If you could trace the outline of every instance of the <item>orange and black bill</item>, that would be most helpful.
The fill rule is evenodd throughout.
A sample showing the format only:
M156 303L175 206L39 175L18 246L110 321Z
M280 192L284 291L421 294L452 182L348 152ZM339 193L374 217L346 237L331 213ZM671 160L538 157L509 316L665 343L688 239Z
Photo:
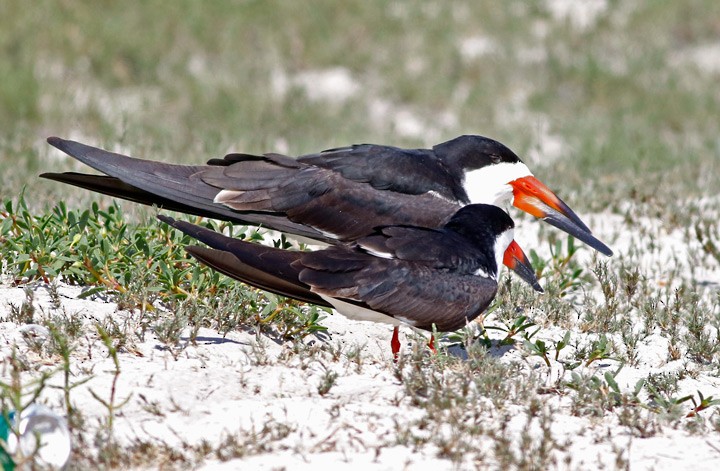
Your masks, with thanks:
M613 252L608 246L593 236L590 230L570 208L546 186L536 178L532 176L528 176L509 182L513 189L514 198L513 205L519 209L545 221L584 242L596 250L607 256L612 256Z
M529 260L524 252L517 243L513 240L504 253L503 264L512 270L522 279L532 286L537 292L544 292L538 281L533 268Z

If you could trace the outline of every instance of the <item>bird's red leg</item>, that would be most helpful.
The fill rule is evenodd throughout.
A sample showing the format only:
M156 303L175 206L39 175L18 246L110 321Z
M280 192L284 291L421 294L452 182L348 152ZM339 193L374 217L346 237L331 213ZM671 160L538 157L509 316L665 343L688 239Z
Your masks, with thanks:
M437 354L437 351L434 344L435 342L434 343L435 338L433 334L432 333L429 341L428 344L429 349L431 350L433 354Z
M393 360L397 360L399 353L400 348L399 333L399 327L395 326L393 331L393 335L391 341L391 347L393 355Z

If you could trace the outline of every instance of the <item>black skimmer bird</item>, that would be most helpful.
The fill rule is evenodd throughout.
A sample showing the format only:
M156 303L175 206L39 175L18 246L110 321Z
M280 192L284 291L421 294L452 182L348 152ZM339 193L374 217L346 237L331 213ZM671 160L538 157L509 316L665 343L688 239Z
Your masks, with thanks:
M567 205L535 177L515 153L499 142L482 136L467 135L459 137L427 149L410 149L368 144L339 148L293 158L277 154L254 155L230 154L222 159L212 159L205 165L179 165L138 159L55 137L47 138L50 144L104 174L100 176L77 173L45 173L40 176L106 194L171 210L252 225L259 225L286 233L332 244L351 242L370 233L378 226L403 224L435 228L442 227L462 207L469 204L491 204L504 208L510 204L561 229L606 255L612 255L611 249L593 236L588 228Z
M441 228L433 229L404 225L393 225L375 228L371 233L350 243L312 252L288 251L234 239L203 227L161 216L161 220L211 247L188 247L187 251L201 262L231 277L264 290L312 303L330 307L350 318L390 323L395 326L391 343L394 356L399 352L398 326L404 324L421 330L446 332L458 330L484 312L495 297L498 287L498 276L505 252L513 240L514 223L507 213L495 206L473 204L460 208Z

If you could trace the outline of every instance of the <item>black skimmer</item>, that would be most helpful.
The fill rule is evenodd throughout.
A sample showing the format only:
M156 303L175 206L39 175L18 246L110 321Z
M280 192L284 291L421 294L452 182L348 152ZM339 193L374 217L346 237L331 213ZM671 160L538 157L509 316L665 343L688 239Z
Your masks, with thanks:
M350 318L390 323L395 326L391 343L394 356L399 351L398 326L404 324L420 330L445 332L458 330L484 312L495 297L498 287L498 276L505 252L513 240L514 222L503 210L495 206L472 204L459 209L441 228L433 229L403 225L383 226L349 244L332 246L315 252L288 251L234 239L200 226L159 215L160 220L212 247L188 247L187 251L201 262L233 278L262 289L304 301L330 307Z
M138 159L55 137L47 138L50 144L104 174L100 176L75 173L44 173L43 177L141 203L181 212L265 227L331 244L351 242L370 233L377 226L405 224L426 227L442 227L462 205L485 203L505 207L510 204L561 229L606 255L612 255L611 249L593 236L588 228L567 205L535 177L517 155L501 143L485 137L469 135L459 137L427 149L410 149L366 144L334 149L293 158L277 154L254 155L230 154L222 159L212 159L205 165L178 165Z

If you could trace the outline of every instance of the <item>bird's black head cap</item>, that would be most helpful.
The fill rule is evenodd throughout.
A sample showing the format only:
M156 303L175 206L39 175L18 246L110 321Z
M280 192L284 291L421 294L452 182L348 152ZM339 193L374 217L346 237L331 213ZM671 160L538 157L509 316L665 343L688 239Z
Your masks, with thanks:
M487 137L476 135L463 135L432 147L436 155L445 161L448 166L455 169L472 170L499 163L512 163L521 162L520 158L511 150L503 144Z
M452 230L474 241L487 242L492 242L501 234L510 229L514 228L514 222L506 212L497 206L482 204L473 204L465 206L456 212L445 226L446 229Z

